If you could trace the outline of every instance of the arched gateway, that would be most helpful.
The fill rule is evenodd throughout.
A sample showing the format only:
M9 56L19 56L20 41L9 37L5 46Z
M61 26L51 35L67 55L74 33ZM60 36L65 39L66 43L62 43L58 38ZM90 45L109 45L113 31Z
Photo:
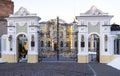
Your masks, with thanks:
M99 62L100 48L100 39L98 35L96 34L91 34L88 38L88 51L89 57L88 55L89 59L88 57L89 62Z
M81 13L80 16L78 16L76 17L78 21L78 62L81 63L96 62L96 61L101 63L105 63L111 61L113 58L113 54L112 56L113 52L113 46L109 47L112 42L112 35L110 33L110 21L113 16L109 15L106 13L105 13L98 9L94 6L92 6L91 9L84 13Z
M26 9L22 7L23 8L21 8L14 14L7 18L8 25L7 28L7 34L2 36L2 57L3 61L8 62L26 62L33 63L38 62L38 24L40 23L38 23L40 19L36 14L32 14L26 10Z
M27 62L28 58L27 55L28 57L28 40L27 36L23 34L19 34L16 39L16 49L18 57L18 62Z

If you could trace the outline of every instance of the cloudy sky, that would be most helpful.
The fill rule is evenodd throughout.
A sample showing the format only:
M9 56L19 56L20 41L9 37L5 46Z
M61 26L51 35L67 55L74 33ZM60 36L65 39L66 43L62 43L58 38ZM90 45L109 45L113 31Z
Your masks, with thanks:
M120 24L120 0L11 0L14 1L15 8L14 12L16 12L21 6L27 8L31 13L35 13L43 19L40 21L44 21L56 18L58 16L62 19L66 21L67 22L72 22L75 17L75 16L79 16L81 12L82 13L83 13L90 9L92 5L94 5L99 9L106 13L109 13L110 15L114 15L114 17L111 22L112 23L116 23Z

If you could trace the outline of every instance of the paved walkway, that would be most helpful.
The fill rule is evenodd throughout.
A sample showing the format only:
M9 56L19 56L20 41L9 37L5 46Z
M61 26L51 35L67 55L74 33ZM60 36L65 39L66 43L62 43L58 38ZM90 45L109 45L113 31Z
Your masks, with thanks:
M120 71L117 70L105 65L106 64L98 64L100 63L92 64L82 64L74 63L54 62L41 62L43 63L29 64L25 63L11 64L6 63L2 64L0 64L0 76L96 76L94 75L99 76L108 76L106 75L113 76L120 76ZM95 73L94 71L95 69ZM102 73L104 74L101 74Z
M110 66L104 65L106 64L95 63L91 63L90 65L94 70L96 74L96 76L120 76L120 70L115 69Z

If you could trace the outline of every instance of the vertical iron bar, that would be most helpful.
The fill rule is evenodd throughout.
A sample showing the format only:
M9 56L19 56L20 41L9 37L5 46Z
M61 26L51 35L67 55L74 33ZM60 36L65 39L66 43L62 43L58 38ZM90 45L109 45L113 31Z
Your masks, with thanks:
M59 61L59 17L57 17L57 61Z

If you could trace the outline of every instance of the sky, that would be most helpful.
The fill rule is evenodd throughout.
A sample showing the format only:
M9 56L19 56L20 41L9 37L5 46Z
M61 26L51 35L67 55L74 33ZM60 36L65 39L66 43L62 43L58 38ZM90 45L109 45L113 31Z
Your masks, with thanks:
M24 7L29 11L32 13L36 13L37 15L41 17L41 21L47 21L51 19L55 19L58 16L62 19L69 23L73 22L73 21L75 17L76 16L80 16L80 13L84 13L91 8L91 6L95 5L97 8L106 13L110 13L109 14L114 16L111 21L111 25L113 23L120 24L120 0L11 0L14 1L14 12L16 12L20 7Z

